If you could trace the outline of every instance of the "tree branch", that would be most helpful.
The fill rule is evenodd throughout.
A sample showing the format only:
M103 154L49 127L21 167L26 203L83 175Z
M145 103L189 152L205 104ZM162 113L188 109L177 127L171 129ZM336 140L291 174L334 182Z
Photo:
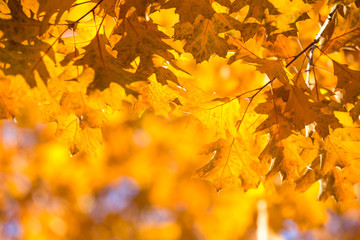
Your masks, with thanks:
M338 7L337 3L336 5L332 7L330 12L326 20L322 26L311 45L312 45L310 50L308 59L309 58L306 70L307 74L306 77L306 81L305 81L308 87L310 88L310 82L309 84L310 78L310 72L312 64L313 58L313 53L316 47L316 45L319 41L330 22L332 21L333 17L335 14Z

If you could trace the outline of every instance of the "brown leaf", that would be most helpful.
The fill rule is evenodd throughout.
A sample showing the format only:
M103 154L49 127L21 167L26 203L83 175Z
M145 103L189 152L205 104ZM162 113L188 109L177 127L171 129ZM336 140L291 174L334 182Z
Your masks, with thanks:
M236 12L246 6L249 6L249 10L246 17L247 18L253 17L254 18L261 22L265 17L265 13L266 9L271 15L276 15L281 13L276 9L272 3L266 0L255 1L247 0L235 0L231 5L230 12Z
M261 131L275 135L277 135L277 141L284 139L288 137L292 134L291 130L292 128L290 120L285 117L282 113L282 111L285 107L285 103L278 98L275 103L271 102L267 102L259 104L255 109L256 112L262 114L267 114L268 118L256 127L256 132Z
M290 88L291 88L289 98L287 104L286 103L285 113L289 112L293 114L291 118L295 126L300 129L304 128L307 125L315 121L317 117L315 113L310 107L309 97L299 88L291 85Z
M355 123L356 120L359 120L360 112L360 98L357 102L356 104L355 102L355 107L350 110L350 115Z
M266 28L268 36L267 35L267 40L274 42L279 34L286 36L291 36L298 37L298 30L297 25L301 21L305 21L303 20L309 19L308 12L313 8L308 4L307 4L302 0L283 0L281 1L273 1L274 5L279 12L279 14L270 16L266 16L267 23L264 27Z
M285 139L272 138L263 151L259 157L263 163L264 162L271 163L270 169L266 175L266 179L270 179L279 172L281 177L282 181L286 180L292 183L299 178L300 171L305 168L307 163L302 160L301 153L304 149L308 148L312 149L313 147L310 139L300 135L292 135Z
M58 23L61 17L65 12L71 8L73 4L76 0L69 0L57 1L39 0L40 5L38 10L38 14L45 13L44 17L42 20L40 30L40 35L44 34L50 25L49 26L49 21L52 15L56 13L57 13L55 23Z
M327 175L324 180L324 184L323 188L324 190L320 193L319 200L324 201L331 195L335 198L336 201L341 202L355 199L356 197L354 190L354 184L360 182L360 178L357 172L353 172L351 168L342 168L344 169L333 168Z
M86 65L92 68L95 72L95 77L94 81L90 84L89 89L90 90L98 89L102 90L108 87L111 82L115 82L122 86L127 92L129 94L137 95L137 93L129 88L128 85L129 84L136 81L145 81L146 79L135 75L122 69L123 67L119 60L111 55L106 48L106 39L104 35L99 35L93 39L90 44L83 48L86 50L84 55L79 59L75 61L74 65Z
M286 86L292 81L292 74L286 69L282 60L271 60L259 58L255 58L245 57L241 58L248 63L252 63L256 65L257 70L268 75L269 79L271 80L276 78L277 79L283 84Z
M155 70L155 66L153 60L154 55L159 56L170 63L175 68L180 69L174 64L175 56L169 51L173 49L161 39L170 38L162 32L158 30L157 26L152 21L140 22L133 18L129 18L122 24L119 27L115 29L114 33L122 36L121 40L117 43L115 45L113 49L117 51L117 58L122 61L117 61L122 68L132 68L131 63L138 57L140 57L140 62L135 72L145 78L149 77Z
M329 40L325 41L322 45L322 50L327 53L331 53L335 51L339 51L342 48L346 48L355 50L360 47L360 8L350 7L343 7L347 9L345 9L345 15L343 16L336 15L335 29Z
M204 61L209 59L212 54L216 54L222 57L226 56L228 50L228 46L226 42L223 38L219 37L218 34L235 29L241 28L241 23L229 16L225 14L215 13L210 20L200 16L196 19L193 25L186 23L179 23L175 25L175 38L180 40L181 39L186 39L187 41L184 47L184 51L192 53L197 63Z
M343 89L344 91L343 103L353 103L353 104L359 99L357 99L360 94L360 71L353 70L348 68L348 66L344 64L341 64L335 61L333 61L334 71L334 75L337 76L338 80L336 87L340 89Z
M323 175L321 171L320 170L320 156L318 156L311 164L309 167L307 167L304 173L296 182L296 190L301 192L305 192L309 188L316 182L320 179L321 179Z
M195 19L200 15L210 20L215 12L212 8L211 3L207 0L199 0L195 1L191 0L171 0L160 6L165 9L171 8L175 8L175 12L179 14L180 16L180 22L184 23L187 22L194 23Z
M9 74L13 75L20 74L26 79L28 84L32 87L36 85L34 73L36 69L42 80L46 83L50 76L43 57L44 56L43 52L50 48L50 45L37 39L33 39L33 44L26 44L20 43L13 41L6 41L4 44L6 48L0 48L0 63L8 67L3 70L5 74ZM51 48L47 55L51 60L55 61L54 50Z
M1 36L2 39L12 40L18 43L20 43L26 40L32 40L39 35L40 21L29 17L22 12L22 7L20 2L16 0L9 0L7 4L8 10L11 12L7 14L11 15L11 19L0 19L0 28L4 35Z
M231 3L231 0L215 0L215 1L224 6L229 7L230 7Z

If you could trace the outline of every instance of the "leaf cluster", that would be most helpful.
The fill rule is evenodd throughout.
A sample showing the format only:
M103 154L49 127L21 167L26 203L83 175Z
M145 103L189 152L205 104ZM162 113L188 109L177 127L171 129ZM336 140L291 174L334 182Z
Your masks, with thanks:
M148 111L166 119L185 119L191 124L198 124L207 129L211 138L199 152L212 159L193 175L211 181L217 190L227 187L247 190L271 183L277 175L300 191L305 191L316 182L322 183L318 199L325 200L332 195L338 202L355 198L353 185L360 182L359 155L360 73L358 61L359 47L359 1L328 1L329 6L337 5L337 12L319 42L313 40L317 31L312 31L313 36L303 37L304 31L301 26L319 21L324 25L326 14L315 19L313 9L319 8L319 2L295 0L286 1L201 0L197 1L163 0L99 0L87 2L71 0L61 1L27 1L9 0L1 3L0 37L1 95L1 117L30 124L24 109L30 105L39 113L39 122L56 125L54 136L68 147L73 156L85 152L99 157L107 140L103 130L115 119L137 120ZM218 58L230 66L248 66L261 77L249 78L231 93L219 95L210 93L197 86L190 67L184 63L187 56L200 65ZM158 13L174 10L178 17L168 29L153 19ZM315 51L309 69L305 67L312 47ZM297 42L309 45L303 51Z

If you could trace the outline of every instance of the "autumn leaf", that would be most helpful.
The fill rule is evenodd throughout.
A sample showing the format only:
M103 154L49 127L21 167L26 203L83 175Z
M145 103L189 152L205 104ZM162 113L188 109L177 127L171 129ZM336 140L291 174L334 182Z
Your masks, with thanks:
M337 88L345 90L344 91L343 103L355 103L357 100L357 96L359 96L360 92L360 71L356 71L348 68L348 66L339 63L335 61L333 61L334 71L334 75L338 77Z
M22 10L21 4L15 0L10 0L6 6L2 5L2 11L6 13L12 17L10 18L1 18L0 23L0 28L3 33L2 37L2 41L7 40L7 41L12 40L18 43L20 43L26 40L35 40L34 38L39 35L40 21L33 18L27 16Z
M0 50L0 62L5 66L9 66L2 70L7 74L20 74L27 79L28 84L32 87L36 85L35 78L33 71L37 70L41 77L45 82L50 76L43 59L42 60L43 55L40 52L45 51L50 47L47 43L42 42L38 40L33 41L37 44L29 44L25 45L14 41L6 41L5 46L10 50L6 51L2 48ZM49 55L54 60L53 50L50 50ZM39 61L35 62L30 59L33 57L39 59ZM28 56L30 58L24 58L24 56Z
M253 28L252 24L248 25L250 30L253 31L250 35L255 37L246 40L246 35L243 40L243 41L237 38L231 36L227 36L227 41L232 51L235 51L235 55L231 56L228 63L230 64L239 59L243 59L244 58L249 57L253 59L260 58L261 53L260 49L265 42L266 34L263 28L257 28L261 26L258 26L254 28Z
M353 109L350 110L350 114L354 122L355 121L358 119L359 119L360 113L360 100L358 100L358 101Z
M122 25L115 29L114 34L118 34L122 36L121 40L117 43L115 45L113 49L117 51L117 58L126 60L118 63L122 68L130 68L133 61L138 57L140 58L140 62L136 70L136 72L148 78L154 70L154 64L152 59L155 54L161 57L166 61L173 63L174 57L170 51L172 48L161 40L169 37L157 29L156 25L151 22L139 22L129 17Z
M179 14L180 16L180 21L185 23L186 22L194 23L195 19L200 15L201 15L210 20L215 12L211 6L210 1L206 0L193 1L189 0L181 1L183 0L171 0L162 5L162 8L176 8L175 12Z
M354 48L359 47L360 43L359 41L360 31L359 19L360 9L358 8L351 8L343 6L343 8L344 15L338 14L337 19L336 25L342 27L336 27L330 37L332 37L324 42L322 46L322 50L329 53L336 51L343 48Z
M274 1L274 6L280 13L274 16L269 17L271 28L268 29L273 29L271 32L267 31L269 35L267 39L273 42L277 39L277 37L282 35L285 36L297 36L298 29L297 27L297 23L299 24L303 21L309 18L308 13L312 7L304 1L300 0L283 0L281 1Z
M195 20L193 25L186 22L183 24L179 24L175 25L175 33L176 39L186 39L187 41L184 47L184 51L192 53L197 62L201 62L209 59L212 54L216 54L222 57L226 56L228 49L226 41L217 34L224 32L240 27L240 23L234 19L225 15L219 14L214 14L211 20L200 16Z
M247 62L247 63L251 63L255 65L258 71L262 72L267 74L270 80L277 79L283 84L285 85L289 85L292 81L292 75L284 66L283 62L280 60L272 60L257 58L244 57L243 60Z
M306 150L316 151L316 147L312 144L310 139L300 135L293 135L285 139L281 139L277 138L271 139L264 150L259 157L261 161L271 163L270 168L266 176L267 179L271 179L275 174L280 173L281 179L283 181L293 182L299 178L299 174L309 163L302 157L302 153ZM298 144L293 144L296 142Z
M39 30L40 22L33 18L31 18L25 15L21 8L21 5L18 1L10 0L7 6L11 19L0 19L0 28L3 34L2 33L1 41L3 45L0 50L0 61L3 65L3 70L7 74L13 74L11 75L21 74L27 81L30 86L34 87L35 83L35 79L32 71L37 70L43 79L49 78L49 74L44 63L42 52L48 52L48 56L54 61L54 51L51 49L49 44L36 38L39 34ZM31 60L31 58L36 58L36 61ZM4 48L9 49L5 52ZM28 58L23 56L28 56Z
M325 201L331 194L338 201L343 201L352 199L355 197L353 187L353 185L359 182L358 174L359 168L358 164L356 162L357 154L351 150L357 147L359 143L356 134L353 136L349 134L352 131L358 132L358 129L350 129L345 131L341 129L338 129L325 139L324 147L320 149L320 156L314 159L311 164L306 170L301 178L297 180L297 189L301 191L305 191L315 182L321 179L323 187L319 194L319 199Z
M264 103L260 103L255 109L256 112L260 114L264 114L268 115L267 119L257 126L256 131L257 132L258 132L265 131L263 132L278 134L278 138L279 140L285 138L286 138L292 134L291 130L292 130L293 126L291 125L291 121L285 117L282 113L282 112L284 108L284 104L285 103L280 100L274 103L276 104L268 102Z
M252 188L256 188L261 180L259 176L262 170L259 160L251 155L251 153L247 151L244 145L241 141L241 139L236 139L226 140L221 139L214 143L204 147L203 154L213 154L212 159L203 167L197 170L194 176L205 179L212 182L217 191L220 191L223 187L228 187L236 189L240 188L246 191Z
M310 104L308 96L300 89L294 86L291 86L291 88L288 101L284 111L293 113L293 117L292 119L295 126L302 128L306 125L310 124L316 120L316 113L310 108Z
M0 95L1 106L0 111L1 118L11 119L14 117L18 117L21 113L21 108L25 107L27 102L31 98L29 94L30 90L29 87L25 81L20 75L14 76L9 76L11 75L5 76L3 74L0 78L1 87L0 85L1 92Z
M360 178L355 176L357 175L348 168L339 169L337 168L332 169L327 175L325 179L326 183L325 184L324 190L318 198L323 201L327 199L332 194L337 201L344 201L354 199L356 198L353 188L353 184L360 182Z
M116 8L119 4L119 1L115 0L116 1L110 0L105 0L100 2L98 1L93 0L96 4L100 3L99 7L100 9L100 11L104 11L104 12L112 17L116 17L116 13L118 9ZM127 0L125 4L129 2ZM140 5L135 5L138 6Z
M39 0L39 8L37 14L45 13L45 14L41 22L41 24L39 34L41 35L45 33L49 26L49 21L53 14L57 13L56 20L55 18L55 23L59 22L61 17L64 13L70 9L75 2L75 0L67 0L63 1L51 2L44 0Z
M72 154L74 154L80 151L85 151L92 152L96 156L98 155L98 151L100 151L102 139L100 129L82 125L82 121L87 120L82 118L78 118L72 114L62 115L57 116L57 120L58 124L56 132L56 137L59 141L64 143L70 146L70 150Z
M215 1L224 6L229 7L230 7L231 3L231 0L215 0Z
M104 89L109 86L110 82L115 82L124 87L128 92L136 95L137 94L126 85L128 85L135 81L144 80L144 78L138 77L134 74L126 71L122 69L122 65L117 61L115 57L110 54L106 48L105 41L105 37L102 35L97 35L91 42L90 44L85 47L86 53L79 59L75 61L74 65L81 65L85 64L95 70L95 77L94 81L90 84L89 89ZM104 78L107 81L103 81Z
M265 17L265 13L266 9L271 15L276 15L281 13L276 9L272 3L266 0L262 0L258 2L254 1L245 1L235 0L231 5L231 12L235 12L240 10L241 9L246 6L249 6L249 10L247 14L246 18L248 18L252 17L261 22Z

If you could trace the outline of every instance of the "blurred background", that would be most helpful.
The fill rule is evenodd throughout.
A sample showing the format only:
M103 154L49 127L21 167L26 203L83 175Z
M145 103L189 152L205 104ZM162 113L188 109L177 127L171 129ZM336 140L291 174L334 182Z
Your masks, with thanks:
M151 112L145 112L140 119L112 123L102 129L104 139L98 157L81 150L73 156L65 145L53 139L53 126L36 124L34 128L20 127L12 121L6 120L1 121L0 134L1 146L0 150L1 162L0 228L1 238L5 240L26 239L97 239L101 240L140 239L316 239L358 239L360 226L360 206L358 200L344 204L336 204L332 198L324 202L317 202L319 188L318 184L313 185L305 194L295 193L293 187L281 184L279 176L275 178L273 186L267 186L266 192L261 184L258 189L245 193L231 189L224 189L217 193L209 182L192 178L194 171L204 165L212 156L199 155L198 151L208 136L200 125L190 125L188 119L183 118L172 121L157 117Z

